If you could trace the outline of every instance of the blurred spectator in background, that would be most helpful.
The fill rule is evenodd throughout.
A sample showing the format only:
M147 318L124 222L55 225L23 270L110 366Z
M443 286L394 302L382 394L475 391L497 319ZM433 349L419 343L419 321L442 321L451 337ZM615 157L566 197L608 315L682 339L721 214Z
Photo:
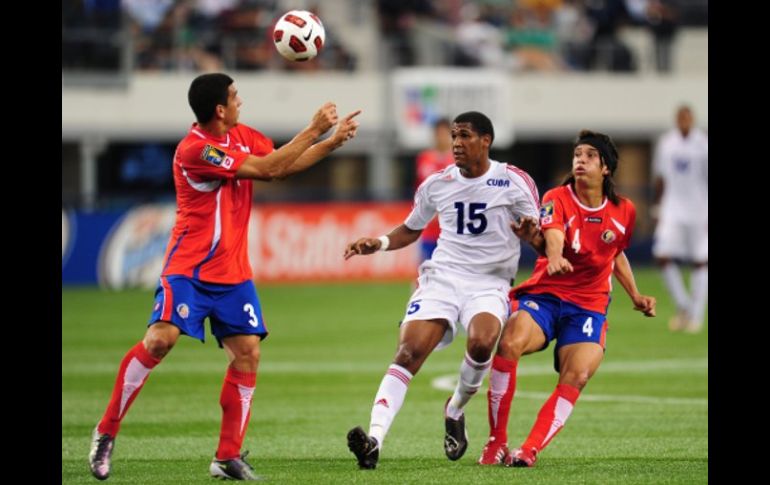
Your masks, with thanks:
M636 20L649 28L654 38L655 58L655 65L658 72L670 72L672 65L671 58L672 46L679 22L679 0L625 0L630 15Z
M677 127L661 136L656 149L653 167L655 178L656 204L653 217L658 216L653 253L662 270L666 286L677 307L677 313L668 324L672 331L684 330L693 333L701 330L705 314L708 285L708 138L704 132L693 126L693 115L689 106L680 106L676 114ZM686 289L676 260L690 262L694 266L690 279L690 294Z
M520 0L516 5L511 16L510 26L506 30L506 46L513 51L515 68L524 70L557 71L565 68L558 52L558 40L554 16L554 10L561 6L561 0Z
M454 61L454 65L474 67L478 66L499 68L500 67L512 67L512 59L507 56L503 48L503 35L499 26L494 21L487 7L478 5L474 3L466 3L462 8L460 14L460 21L456 28L455 34L457 47Z
M420 152L416 159L416 188L423 183L428 176L443 169L454 162L452 151L451 127L450 122L447 118L440 118L433 123L433 147ZM423 230L420 237L420 263L431 258L432 254L436 247L440 231L438 220L435 216Z
M624 0L584 0L585 12L594 29L588 52L588 58L584 60L583 67L591 70L604 69L619 72L630 72L636 70L636 63L632 51L618 36L618 28L628 20L629 16Z
M389 66L410 66L415 64L415 55L411 32L416 15L429 16L433 13L432 5L429 0L377 0L377 7L380 24L380 31L382 35L388 59L384 65Z
M120 0L64 0L62 4L62 70L118 71L121 67L120 63L123 43L122 32L122 19L120 7Z

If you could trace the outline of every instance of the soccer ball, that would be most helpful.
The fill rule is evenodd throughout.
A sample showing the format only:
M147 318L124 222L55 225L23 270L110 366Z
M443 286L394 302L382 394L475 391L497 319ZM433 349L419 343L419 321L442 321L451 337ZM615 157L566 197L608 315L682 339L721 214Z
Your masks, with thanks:
M310 12L302 10L292 10L283 15L276 23L273 33L273 39L278 52L285 58L291 61L306 61L314 58L320 52L325 40L325 30L318 16Z

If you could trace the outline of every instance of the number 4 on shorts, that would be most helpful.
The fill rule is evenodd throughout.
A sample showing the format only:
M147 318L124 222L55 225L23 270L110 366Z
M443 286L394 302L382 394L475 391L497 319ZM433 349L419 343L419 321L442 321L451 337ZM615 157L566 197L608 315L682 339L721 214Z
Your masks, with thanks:
M593 317L589 317L585 322L582 328L583 333L584 333L589 337L591 337L593 333L592 318Z

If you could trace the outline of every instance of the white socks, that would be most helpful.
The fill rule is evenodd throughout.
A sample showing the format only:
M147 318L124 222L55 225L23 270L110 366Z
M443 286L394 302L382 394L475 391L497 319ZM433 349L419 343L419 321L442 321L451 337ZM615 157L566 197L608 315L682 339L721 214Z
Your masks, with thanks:
M680 270L677 264L671 262L663 266L662 271L665 284L674 300L678 312L685 311L690 311L691 303L690 298L686 289L684 283Z
M694 268L691 274L690 283L691 281L692 301L690 313L693 322L699 329L703 324L706 307L708 291L708 266L702 266L704 267Z
M403 404L409 383L413 376L407 369L395 364L391 364L382 380L374 401L371 416L369 435L377 439L381 448L384 439L389 430L395 416L398 412Z
M470 400L473 395L477 393L491 365L492 358L482 363L474 361L466 352L465 357L460 367L460 374L457 385L446 409L446 416L452 419L459 419L463 413L463 409Z

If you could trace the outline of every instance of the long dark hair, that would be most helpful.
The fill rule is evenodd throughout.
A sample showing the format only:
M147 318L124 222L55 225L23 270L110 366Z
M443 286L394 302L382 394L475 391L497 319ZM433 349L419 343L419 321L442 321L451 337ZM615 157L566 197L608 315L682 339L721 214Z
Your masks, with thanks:
M602 164L608 167L610 173L604 176L602 185L603 193L614 205L619 204L619 198L615 190L615 182L613 176L618 164L618 154L617 147L609 136L605 134L584 129L580 131L574 143L573 147L583 144L591 145L599 151ZM571 172L560 185L570 185L574 190L575 186L575 177Z

